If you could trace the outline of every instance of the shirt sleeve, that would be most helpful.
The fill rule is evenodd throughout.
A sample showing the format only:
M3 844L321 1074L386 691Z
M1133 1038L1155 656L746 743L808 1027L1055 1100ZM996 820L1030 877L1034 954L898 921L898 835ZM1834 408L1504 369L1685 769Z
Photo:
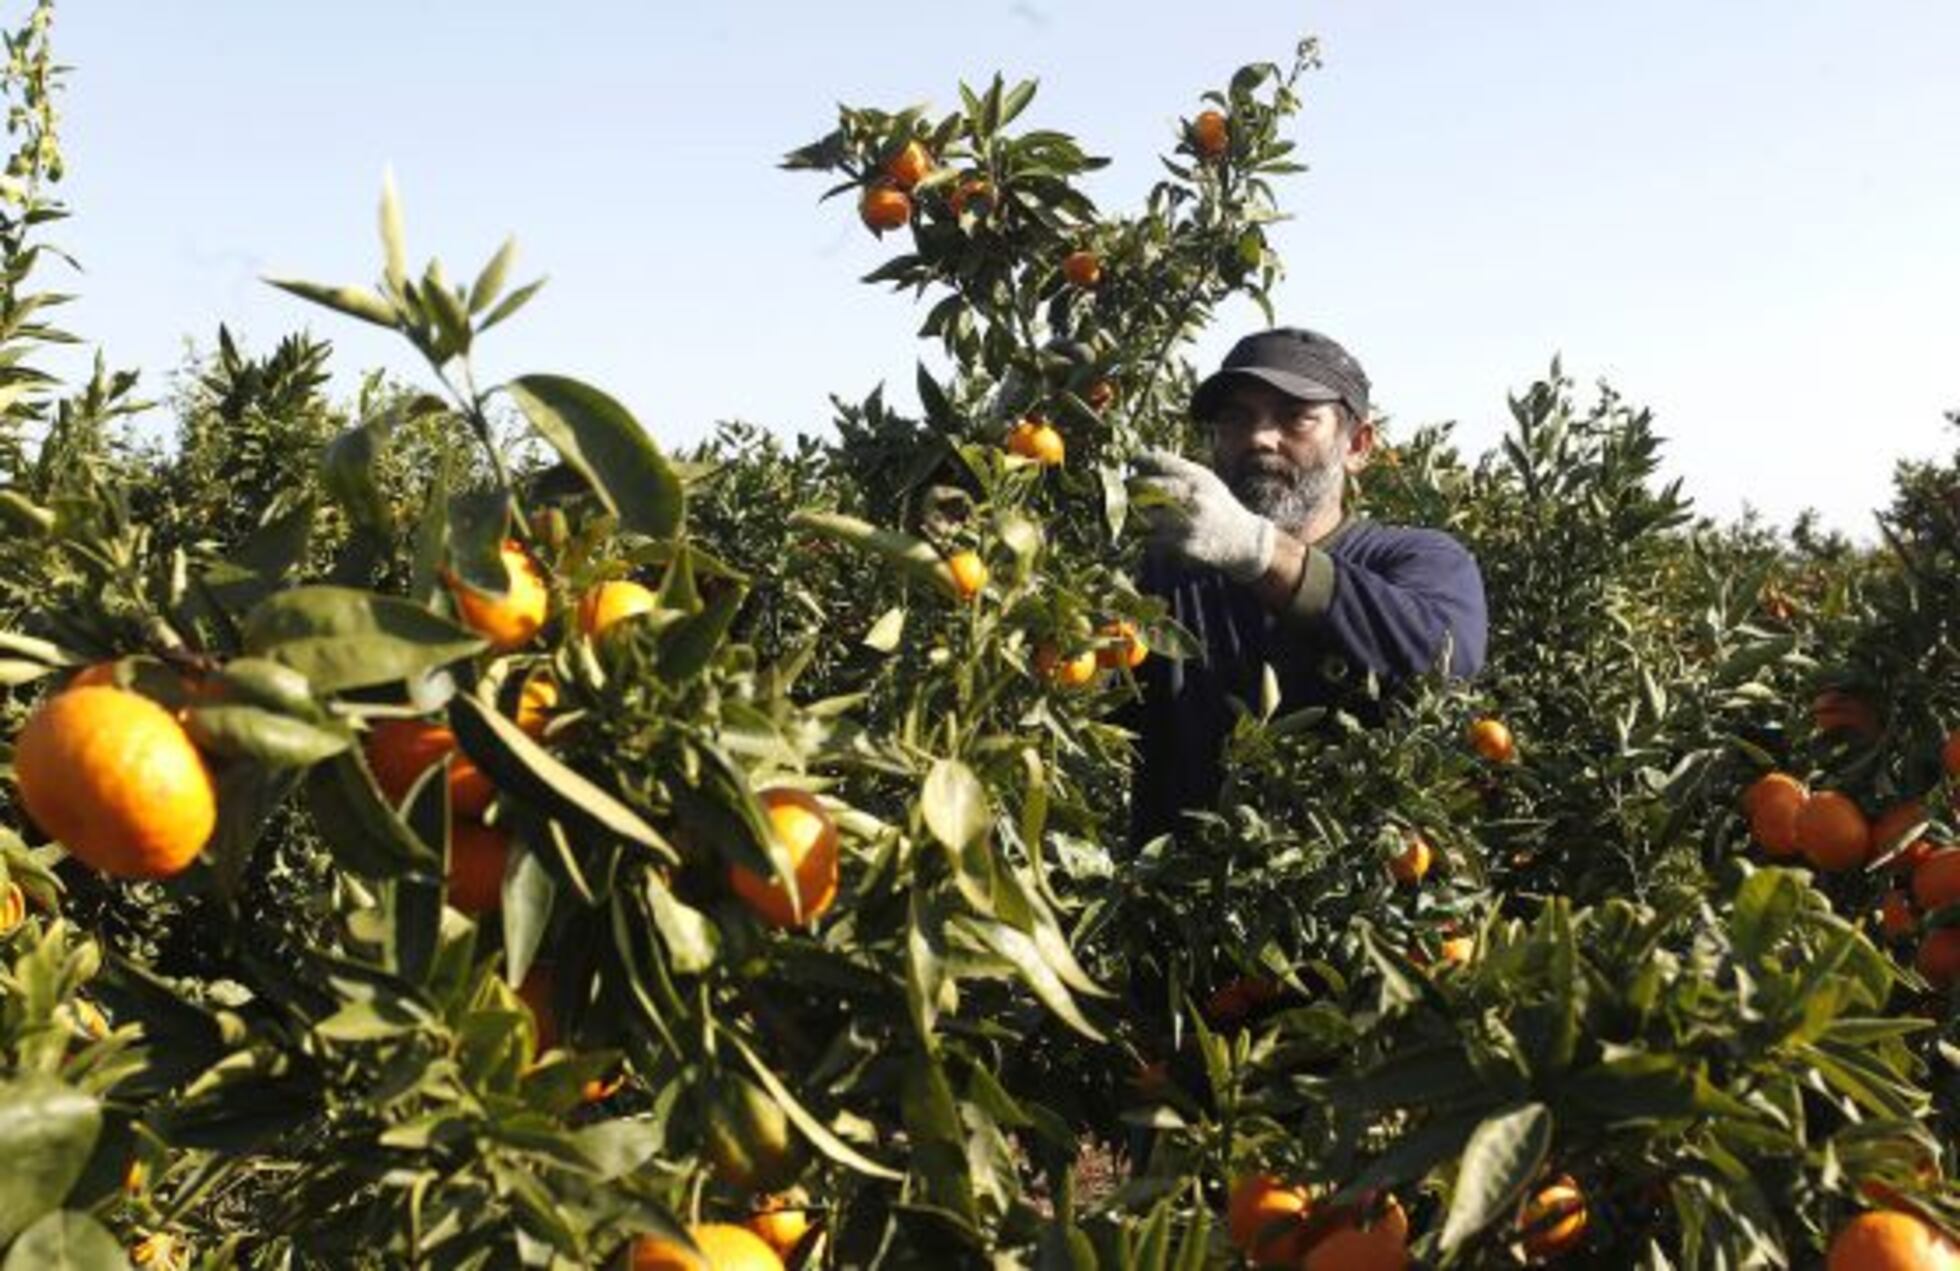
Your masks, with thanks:
M1436 667L1446 641L1450 647L1449 674L1465 679L1479 671L1485 659L1487 616L1482 577L1473 557L1453 538L1437 531L1406 530L1369 552L1337 555L1310 546L1302 579L1281 619L1286 628L1330 637L1350 656L1384 678L1404 678Z

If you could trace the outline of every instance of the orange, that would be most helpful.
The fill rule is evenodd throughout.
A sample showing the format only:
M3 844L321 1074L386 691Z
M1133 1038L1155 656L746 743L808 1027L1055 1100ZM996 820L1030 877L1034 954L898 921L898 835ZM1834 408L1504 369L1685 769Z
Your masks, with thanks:
M1257 1266L1291 1264L1302 1252L1300 1227L1312 1202L1307 1189L1301 1186L1290 1186L1267 1174L1254 1174L1241 1179L1231 1190L1227 1207L1227 1228L1231 1244Z
M558 1023L555 1011L555 971L549 964L533 965L515 991L532 1016L537 1051L541 1053L557 1047L559 1039Z
M1476 721L1470 726L1467 734L1470 746L1477 754L1490 762L1503 763L1511 761L1515 755L1515 743L1510 730L1502 721L1492 718L1483 718Z
M866 189L861 198L859 210L862 222L875 233L881 234L886 231L899 228L909 223L912 210L912 201L904 191L884 185L875 185Z
M1950 777L1960 776L1960 730L1956 730L1946 737L1941 747L1941 762L1944 773Z
M1825 1271L1956 1271L1960 1266L1960 1252L1940 1231L1914 1215L1897 1211L1878 1211L1859 1214L1840 1228L1830 1244Z
M1227 1029L1236 1027L1254 1010L1280 996L1280 985L1265 977L1241 975L1215 989L1207 998L1201 1009L1206 1020L1216 1028Z
M496 650L511 650L522 646L534 638L548 617L549 595L542 573L514 539L505 542L499 553L511 581L507 592L501 596L477 591L447 572L445 580L464 624L488 640Z
M989 575L988 568L977 553L971 550L961 550L952 554L947 561L957 592L962 599L970 600L978 596L987 583Z
M1095 287L1101 279L1101 263L1096 253L1086 250L1079 250L1066 255L1060 268L1066 280L1074 286L1085 289Z
M913 139L888 160L884 169L885 174L899 190L909 191L930 173L933 165L931 155L919 141Z
M92 664L75 673L67 682L65 687L69 689L96 686L114 686L116 661L112 660Z
M1420 834L1411 831L1406 833L1406 846L1404 851L1390 861L1390 872L1399 883L1417 883L1424 877L1431 867L1434 852Z
M788 1259L814 1225L809 1209L780 1197L766 1198L763 1208L748 1219L743 1225L763 1240L779 1258Z
M1934 852L1915 870L1912 879L1913 898L1922 910L1931 911L1950 905L1960 904L1960 848L1948 847Z
M1743 805L1748 817L1752 837L1772 856L1786 857L1797 852L1797 817L1810 796L1805 785L1795 777L1783 772L1772 772L1758 779L1743 794Z
M1944 990L1960 981L1960 927L1948 927L1936 928L1925 935L1915 958L1916 969L1936 988Z
M1798 810L1794 823L1796 847L1812 865L1826 872L1842 872L1862 866L1869 853L1871 837L1869 823L1855 801L1841 792L1825 790L1814 793Z
M447 883L449 903L463 913L476 915L498 910L501 904L501 888L509 852L509 838L502 830L463 820L456 820L451 824L449 863Z
M1195 150L1205 159L1217 159L1225 154L1229 146L1228 120L1224 114L1216 110L1209 109L1200 113L1192 122L1190 136Z
M1408 1266L1407 1250L1408 1224L1406 1215L1394 1197L1388 1196L1378 1209L1365 1204L1345 1209L1338 1223L1314 1238L1299 1265L1302 1271L1401 1271Z
M521 686L514 713L514 720L522 731L536 738L543 734L560 699L559 685L549 672L540 671L528 676Z
M582 633L591 639L599 639L620 622L653 611L658 605L657 595L645 586L629 580L614 580L601 583L587 591L581 599L579 609L579 623Z
M701 1252L699 1256L679 1244L655 1237L639 1237L632 1243L629 1260L630 1271L782 1271L782 1260L761 1237L744 1227L719 1222L690 1226L687 1232Z
M1884 936L1893 940L1901 939L1911 934L1916 928L1916 917L1908 894L1902 889L1892 888L1882 895L1879 914L1879 925Z
M1006 447L1010 454L1031 459L1044 466L1058 466L1064 463L1066 451L1064 439L1052 425L1040 420L1028 419L1016 424L1009 434Z
M1457 936L1444 938L1439 944L1439 956L1444 965L1464 965L1471 959L1475 949L1475 938L1470 936Z
M181 1246L175 1237L167 1233L158 1232L148 1235L131 1247L129 1255L129 1262L137 1267L156 1268L160 1271L172 1271L185 1265L189 1251Z
M1084 650L1064 657L1054 645L1044 644L1036 649L1033 660L1036 673L1052 683L1065 688L1077 688L1087 685L1095 679L1098 668L1098 659L1094 650Z
M839 850L836 823L813 795L793 787L765 790L759 796L771 825L775 842L788 856L796 882L800 917L781 878L766 878L741 866L732 866L728 876L734 892L765 925L780 928L811 924L832 906L839 888Z
M960 180L949 195L949 206L955 217L963 215L970 205L977 203L983 205L976 209L976 215L984 215L995 199L993 186L986 179L976 176L969 176Z
M1908 860L1915 855L1924 855L1917 850L1924 839L1905 845L1897 844L1908 829L1926 820L1923 802L1917 799L1910 799L1894 805L1883 812L1871 824L1871 847L1874 855L1901 845L1900 853L1891 860L1894 868L1910 868L1915 862Z
M1843 732L1867 739L1875 738L1882 732L1882 726L1874 707L1863 698L1840 689L1831 688L1818 693L1812 701L1812 719L1815 730L1820 734Z
M1535 1261L1547 1260L1569 1252L1580 1243L1589 1222L1589 1213L1583 1192L1569 1175L1560 1177L1535 1192L1524 1204L1517 1223L1525 1253Z
M581 1099L587 1103L598 1103L610 1098L625 1085L625 1073L619 1072L606 1079L595 1078L587 1080L581 1088Z
M1118 391L1116 385L1108 379L1098 379L1089 386L1084 399L1093 410L1101 413L1114 405L1118 397Z
M1096 657L1099 665L1107 669L1125 668L1135 670L1148 656L1149 648L1133 623L1119 619L1102 627L1098 634L1110 641L1097 650Z
M33 821L88 867L117 878L160 879L178 874L195 860L217 825L217 788L203 758L172 714L147 697L111 686L90 686L59 693L41 702L15 740L14 774L23 805Z
M399 807L415 782L428 769L449 756L448 787L452 816L462 819L480 818L494 797L495 788L489 779L457 746L455 735L448 727L422 720L393 718L374 725L363 748L377 784L391 805Z
M26 912L25 896L18 884L8 881L0 891L0 938L10 934L24 921Z

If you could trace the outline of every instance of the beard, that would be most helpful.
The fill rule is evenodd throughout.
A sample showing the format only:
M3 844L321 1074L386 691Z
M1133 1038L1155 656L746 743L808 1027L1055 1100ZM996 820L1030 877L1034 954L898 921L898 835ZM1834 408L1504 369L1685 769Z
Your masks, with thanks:
M1339 494L1345 474L1338 457L1326 453L1313 463L1301 466L1280 455L1248 455L1234 468L1229 484L1233 492L1248 509L1285 529L1295 529L1306 524L1325 502Z

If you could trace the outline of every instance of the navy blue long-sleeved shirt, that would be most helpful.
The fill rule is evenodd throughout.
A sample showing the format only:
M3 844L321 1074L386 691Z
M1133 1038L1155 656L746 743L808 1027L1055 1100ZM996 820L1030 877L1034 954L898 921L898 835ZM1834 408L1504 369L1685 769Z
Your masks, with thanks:
M1198 638L1202 652L1182 660L1152 657L1138 670L1144 700L1124 720L1139 732L1139 753L1133 777L1131 847L1176 827L1181 811L1212 808L1221 782L1220 753L1234 717L1227 698L1257 704L1262 667L1270 662L1279 681L1284 711L1335 703L1368 670L1389 684L1434 668L1449 642L1448 674L1467 679L1484 661L1487 619L1483 584L1475 560L1454 538L1438 530L1381 525L1352 517L1309 549L1302 582L1285 610L1270 611L1253 591L1208 568L1190 566L1157 554L1146 558L1138 581L1140 589L1168 600L1172 617Z

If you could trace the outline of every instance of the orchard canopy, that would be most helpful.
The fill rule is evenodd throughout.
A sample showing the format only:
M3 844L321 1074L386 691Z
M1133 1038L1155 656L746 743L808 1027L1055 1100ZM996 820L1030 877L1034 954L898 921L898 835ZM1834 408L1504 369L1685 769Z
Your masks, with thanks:
M36 368L62 330L57 67L47 4L14 18L4 75L11 153L0 189L0 674L8 775L0 801L0 1267L1289 1267L1953 1268L1960 1217L1960 846L1960 459L1902 463L1877 544L1707 519L1657 474L1662 441L1647 410L1551 371L1515 394L1501 447L1466 457L1441 426L1393 431L1347 494L1373 520L1446 529L1478 557L1490 605L1489 661L1471 680L1351 681L1343 704L1300 709L1277 686L1235 704L1220 796L1177 833L1132 846L1127 814L1139 669L1201 648L1135 580L1142 540L1130 462L1145 447L1205 455L1189 417L1191 340L1234 297L1265 307L1281 268L1266 234L1300 171L1288 134L1314 49L1190 96L1141 207L1100 208L1081 181L1104 162L1083 139L1027 123L1032 84L964 85L950 114L851 106L785 160L821 215L877 235L890 256L866 279L920 314L917 384L845 402L819 438L731 424L694 449L666 446L603 388L546 369L484 384L472 357L552 315L512 248L467 271L410 254L412 219L384 189L377 269L362 280L268 280L292 294L294 326L372 323L409 342L427 374L332 394L322 339L228 332L167 398L169 437L136 430L137 376L107 369L67 384Z

